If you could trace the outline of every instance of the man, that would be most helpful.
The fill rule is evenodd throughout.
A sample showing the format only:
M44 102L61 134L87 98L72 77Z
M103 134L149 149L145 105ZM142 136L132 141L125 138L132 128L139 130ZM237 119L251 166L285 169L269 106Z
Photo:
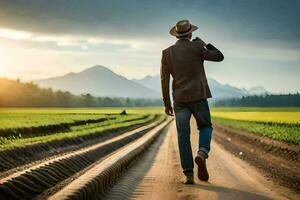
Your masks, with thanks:
M197 155L194 160L198 166L198 178L203 181L208 181L209 177L206 166L206 161L209 153L212 134L212 127L209 108L207 98L211 98L211 93L208 84L203 64L205 60L219 62L224 59L223 54L211 44L207 44L199 38L197 38L191 41L193 31L197 30L197 27L193 25L187 20L181 20L170 30L170 34L178 38L178 41L173 45L162 51L161 70L161 82L164 105L165 105L165 113L173 117L173 110L171 105L169 89L170 75L172 75L173 79L172 85L175 116L178 137L178 141L181 164L185 177L182 183L189 184L194 184L193 168L194 166L190 140L190 119L192 114L196 120L198 129L200 133L199 140L199 145Z

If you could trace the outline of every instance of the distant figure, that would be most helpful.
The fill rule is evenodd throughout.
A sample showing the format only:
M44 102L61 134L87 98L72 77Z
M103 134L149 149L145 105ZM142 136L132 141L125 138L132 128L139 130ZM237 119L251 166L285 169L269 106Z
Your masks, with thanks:
M119 114L122 115L127 115L127 114L126 110L124 110Z
M212 135L212 127L209 107L207 99L212 97L208 84L204 68L204 60L220 62L224 59L223 54L211 44L207 44L198 37L191 41L193 31L198 30L197 26L193 25L187 20L183 20L176 23L176 25L170 30L170 34L178 38L177 42L173 45L162 51L161 68L161 83L165 112L168 115L173 116L173 110L171 105L169 89L170 75L174 78L172 85L175 115L181 164L184 175L183 184L194 184L193 170L194 166L190 138L190 119L192 114L195 117L200 134L199 139L199 146L195 161L198 166L198 178L203 181L208 181L209 175L206 166L206 160L208 157Z

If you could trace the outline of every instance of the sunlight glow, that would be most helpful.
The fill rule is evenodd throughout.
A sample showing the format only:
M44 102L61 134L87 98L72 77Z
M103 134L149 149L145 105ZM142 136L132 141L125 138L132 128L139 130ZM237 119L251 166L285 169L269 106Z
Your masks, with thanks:
M13 59L10 54L7 54L7 49L9 52L10 48L8 47L4 44L3 43L0 47L0 78L3 77L5 77L7 72L6 69L7 63L7 59Z
M5 70L5 66L0 63L0 78L5 76L6 71ZM1 55L0 58L1 60Z
M11 39L20 40L25 40L29 39L33 37L33 34L25 31L14 30L12 29L0 28L0 37Z

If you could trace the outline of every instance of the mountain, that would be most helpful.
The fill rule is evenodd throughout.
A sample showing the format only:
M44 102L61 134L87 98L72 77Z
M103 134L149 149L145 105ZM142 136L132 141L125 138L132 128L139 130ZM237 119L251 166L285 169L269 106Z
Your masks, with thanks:
M160 77L158 76L151 76L149 75L147 76L142 79L133 79L131 80L146 87L158 92L161 92L161 90Z
M251 95L257 95L269 93L269 92L264 89L265 88L259 86L248 89L242 89L226 84L222 84L214 79L210 78L208 78L208 83L210 87L212 94L214 98L224 98L239 97ZM160 92L160 77L158 76L146 76L145 78L141 79L133 79L133 81L142 85L158 92Z
M227 98L238 97L247 96L248 94L248 92L246 90L237 88L238 87L234 87L228 84L222 84L214 79L210 78L208 78L208 83L210 87L212 95L215 98Z
M260 86L256 86L258 87L253 87L247 90L250 95L257 95L267 94L271 93L267 91L267 90Z
M160 93L128 79L115 73L109 69L103 66L98 65L77 73L69 73L63 76L57 77L41 80L33 81L42 87L50 87L55 90L59 90L68 91L74 94L78 94L89 93L94 96L109 97L118 97L141 98L160 98Z

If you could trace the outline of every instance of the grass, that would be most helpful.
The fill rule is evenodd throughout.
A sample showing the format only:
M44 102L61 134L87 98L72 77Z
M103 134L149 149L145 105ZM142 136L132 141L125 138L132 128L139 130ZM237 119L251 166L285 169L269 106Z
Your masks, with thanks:
M275 140L296 144L300 144L300 108L213 108L211 113L213 121L218 124L227 126L251 132L260 135L269 137Z

